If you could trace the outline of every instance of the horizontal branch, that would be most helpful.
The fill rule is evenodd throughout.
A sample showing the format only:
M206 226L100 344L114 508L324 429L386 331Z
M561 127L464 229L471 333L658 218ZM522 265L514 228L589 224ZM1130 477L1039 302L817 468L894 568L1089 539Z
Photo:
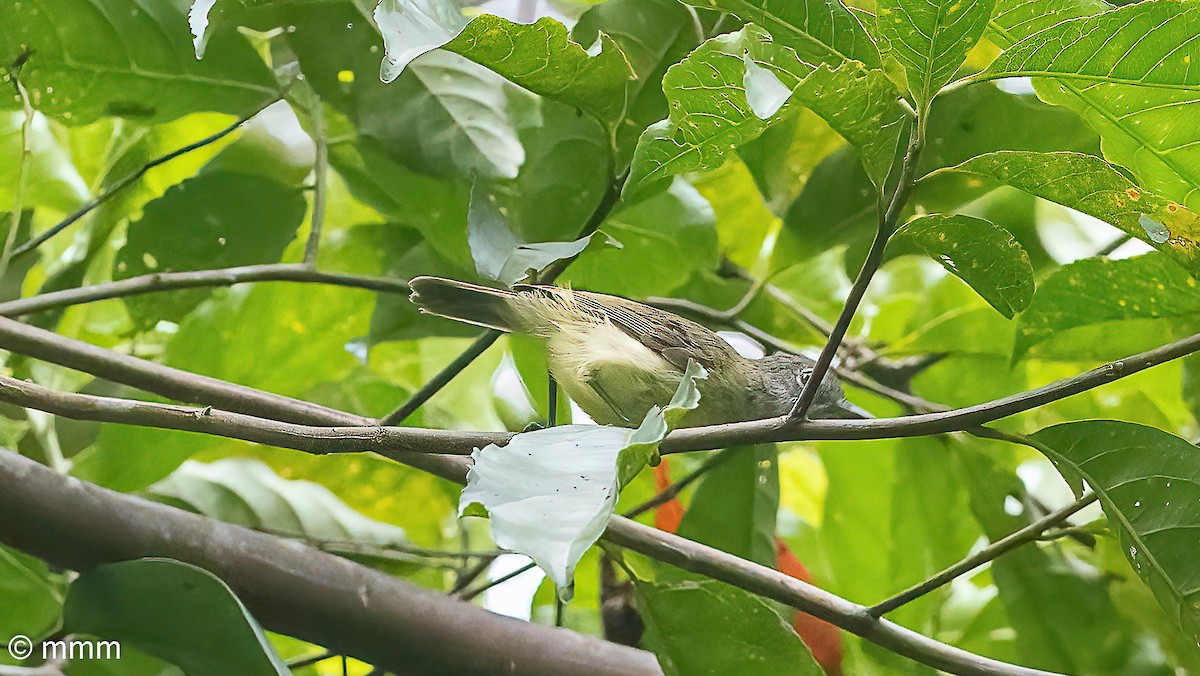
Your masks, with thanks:
M324 284L406 295L410 292L406 281L322 272L300 265L290 264L267 264L209 270L154 273L111 282L47 293L0 303L0 315L11 317L22 316L47 310L111 299L181 289L230 286L242 283L265 281L281 281Z
M83 394L55 392L32 383L0 375L0 401L73 419L195 432L320 454L371 451L401 462L407 462L413 454L447 454L446 448L453 448L459 456L471 453L464 443L475 448L485 446L494 435L488 434L470 441L472 433L416 428L369 426L325 427L284 422L224 411L210 407L197 408Z
M145 557L167 557L202 567L224 580L258 620L268 629L309 641L397 673L528 674L661 674L655 658L649 653L564 630L503 617L308 546L209 519L168 506L64 477L33 461L8 451L0 453L0 541L65 568L84 572L102 564Z

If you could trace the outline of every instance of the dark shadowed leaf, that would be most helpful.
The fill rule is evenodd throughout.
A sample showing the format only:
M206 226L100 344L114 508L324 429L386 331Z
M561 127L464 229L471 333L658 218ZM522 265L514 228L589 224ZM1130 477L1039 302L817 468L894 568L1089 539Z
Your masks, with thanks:
M1009 318L1026 307L1032 298L1034 291L1034 277L1028 254L1009 232L985 220L969 216L936 214L917 218L903 226L896 234L911 238L918 246L948 270L969 284L1000 313Z
M29 555L0 545L0 596L6 600L0 607L0 645L7 645L8 640L19 633L37 639L53 629L59 620L61 599L61 590L51 574L47 564ZM9 657L6 651L0 659L0 664L8 664L4 659Z
M223 171L215 171L196 176L169 190L160 198L147 205L141 219L130 225L125 246L118 252L113 269L113 279L122 279L150 273L207 269L279 261L285 248L293 239L307 208L301 191L264 176ZM160 320L178 321L212 292L208 288L126 298L125 302L135 320L143 326L152 326Z
M1130 564L1151 590L1169 616L1195 641L1200 641L1200 579L1194 562L1200 557L1200 543L1196 536L1200 522L1200 448L1165 431L1128 422L1106 421L1082 421L1062 424L1036 432L1034 438L1080 496L1088 487L1097 494L1112 529L1118 533Z
M202 676L236 673L248 676L289 674L288 669L274 652L262 629L225 583L206 570L174 560L149 558L104 565L80 575L70 587L64 607L64 631L89 634L125 643L175 664L190 674Z
M218 111L242 116L279 97L274 76L242 36L232 33L215 37L209 59L196 61L186 30L187 18L177 2L140 3L133 0L24 0L12 4L0 30L0 62L13 65L26 50L32 52L19 73L38 111L74 124L85 124L106 116L120 116L147 122L162 122L196 111ZM0 102L0 108L20 108L10 84Z
M908 0L880 0L877 10L877 35L880 40L880 50L885 60L894 60L903 67L909 89L920 106L926 105L941 87L951 80L971 49L980 38L986 26L994 4L993 0L962 2L958 0L935 0L915 2Z
M1001 151L976 157L948 170L973 174L1001 182L1100 219L1166 253L1192 274L1200 274L1200 216L1180 204L1144 190L1133 183L1112 165L1095 156L1062 152L1046 153Z
M751 664L753 673L819 675L824 673L794 631L766 601L747 592L713 580L690 579L669 584L639 581L635 583L637 605L646 627L645 641L669 676L689 676L695 674L728 674L745 672Z

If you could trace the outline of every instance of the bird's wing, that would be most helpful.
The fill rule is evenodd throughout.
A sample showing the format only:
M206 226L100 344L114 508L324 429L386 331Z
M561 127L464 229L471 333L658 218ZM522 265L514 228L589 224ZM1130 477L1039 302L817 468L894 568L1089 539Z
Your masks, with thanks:
M712 368L715 362L733 351L731 347L710 330L696 323L665 311L621 298L586 292L575 291L575 302L585 310L605 317L622 331L662 357L682 372L686 369L689 359L693 359L707 368Z

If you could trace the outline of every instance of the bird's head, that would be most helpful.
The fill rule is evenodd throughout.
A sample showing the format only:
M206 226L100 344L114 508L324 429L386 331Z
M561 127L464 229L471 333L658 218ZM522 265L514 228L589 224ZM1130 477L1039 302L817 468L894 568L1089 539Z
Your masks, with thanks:
M795 404L813 372L814 361L801 355L779 352L758 360L758 366L763 375L767 396L777 403L778 415L786 415ZM809 418L827 418L860 419L873 417L869 412L846 400L843 390L837 378L831 371L825 374L807 414Z

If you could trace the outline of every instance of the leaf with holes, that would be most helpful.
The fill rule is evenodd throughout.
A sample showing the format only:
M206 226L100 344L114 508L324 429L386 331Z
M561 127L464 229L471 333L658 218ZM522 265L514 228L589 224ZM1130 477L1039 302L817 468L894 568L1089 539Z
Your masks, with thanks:
M1120 260L1095 257L1079 260L1056 270L1043 280L1028 307L1019 317L1013 358L1022 357L1030 348L1060 332L1075 328L1113 321L1183 317L1200 314L1200 283L1160 254L1152 253Z
M897 235L909 238L931 257L978 292L992 307L1008 318L1027 307L1034 294L1033 269L1026 251L1009 232L983 219L962 215L934 214L913 219L897 231Z
M1200 559L1200 508L1200 448L1160 429L1127 422L1097 420L1067 423L1040 430L1032 436L1079 496L1084 493L1084 484L1098 496L1111 528L1118 533L1130 564L1152 591L1164 610L1195 642L1200 640L1200 580L1195 562Z
M857 17L838 0L792 0L785 2L772 2L768 0L686 0L688 4L704 9L716 9L733 14L745 21L762 26L782 45L792 48L802 60L814 64L825 63L835 67L848 60L856 60L876 69L880 63L878 50Z
M24 53L29 54L19 74L35 105L42 113L73 124L86 124L107 116L127 117L146 123L164 122L197 111L215 111L244 116L280 96L273 75L243 36L231 33L217 37L211 58L201 62L195 60L185 27L187 19L176 3L127 0L22 0L7 7L5 22L0 23L0 63L15 64ZM9 92L0 97L0 109L20 108L21 102Z
M1200 216L1180 204L1141 189L1114 167L1098 157L1068 152L1045 153L1018 151L1000 151L979 156L944 171L964 172L995 180L1102 220L1164 252L1193 275L1200 275Z
M920 107L928 104L940 88L952 79L970 51L983 34L994 4L993 0L882 0L878 3L877 28L881 53L886 61L894 61L903 67L908 87Z

